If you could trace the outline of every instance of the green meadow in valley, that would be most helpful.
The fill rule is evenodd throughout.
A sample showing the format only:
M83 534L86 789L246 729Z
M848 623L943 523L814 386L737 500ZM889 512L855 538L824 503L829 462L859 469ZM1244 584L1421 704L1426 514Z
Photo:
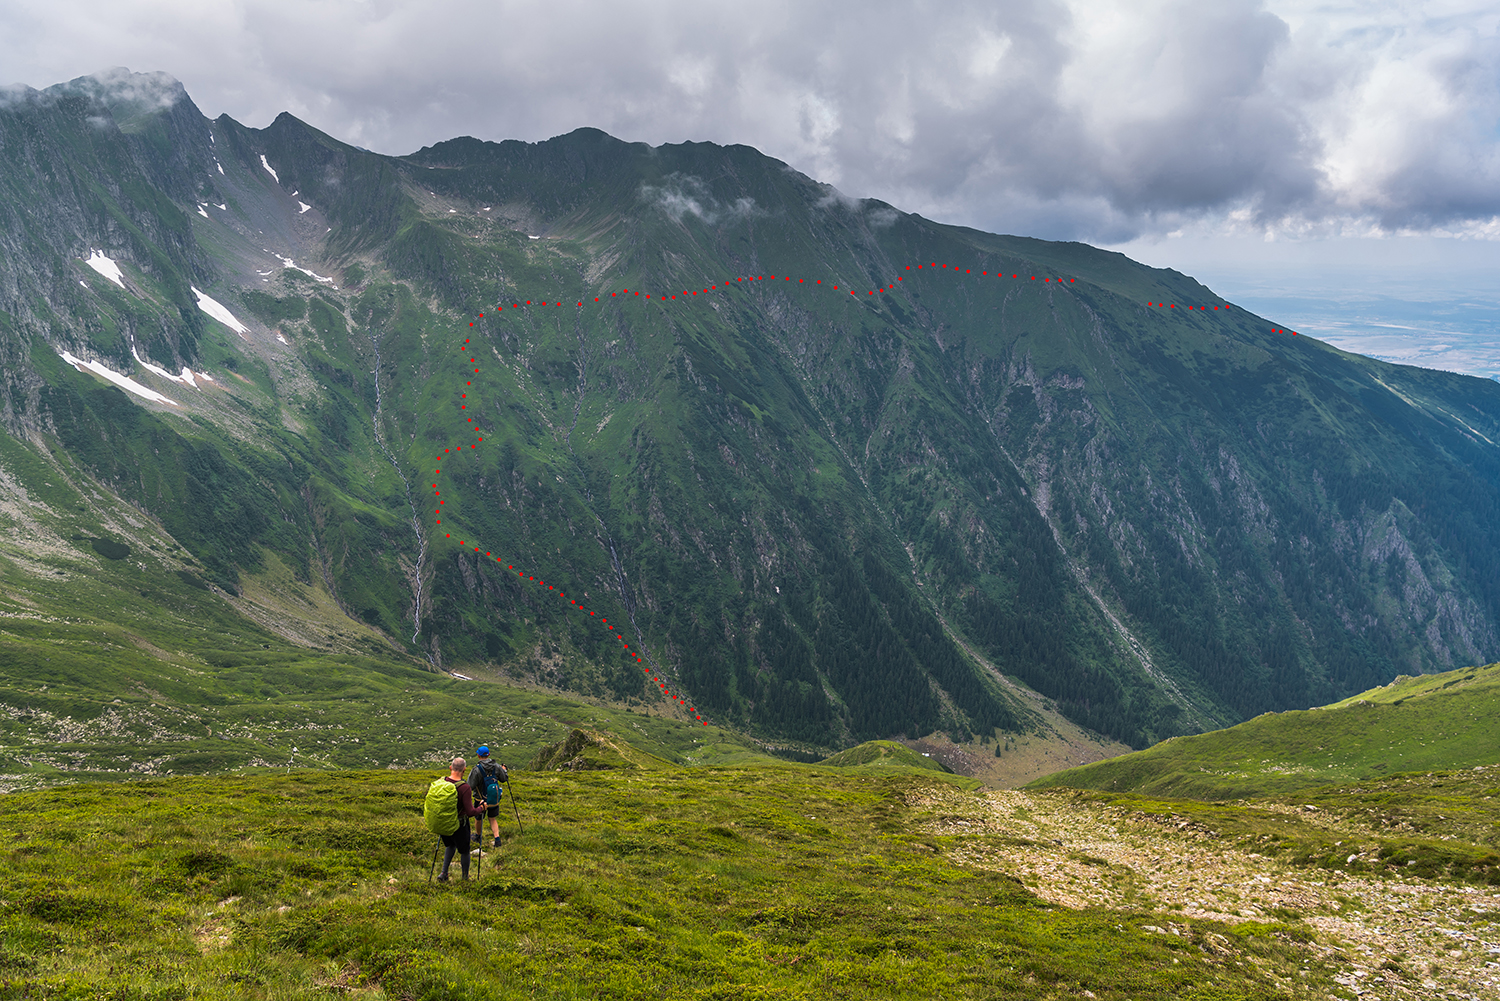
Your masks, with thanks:
M978 839L929 833L934 797L953 787L932 771L874 776L815 766L763 765L749 768L626 768L513 776L524 833L506 809L503 845L485 856L468 884L429 884L433 839L422 825L419 804L432 773L398 771L174 778L13 793L0 799L0 848L7 877L0 892L0 997L117 999L359 997L465 1001L516 998L1093 998L1239 1001L1328 995L1328 972L1294 927L1248 935L1216 922L1190 922L1181 936L1144 931L1168 920L1149 911L1072 910L1047 904L1007 875L961 865L953 856Z

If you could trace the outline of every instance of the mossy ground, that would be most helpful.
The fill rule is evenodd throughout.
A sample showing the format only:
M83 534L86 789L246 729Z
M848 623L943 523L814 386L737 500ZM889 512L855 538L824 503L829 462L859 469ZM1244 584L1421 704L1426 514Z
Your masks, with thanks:
M1243 999L1327 995L1327 973L1292 936L1228 936L1217 922L1197 922L1181 937L1141 930L1166 921L1153 913L1049 906L1009 877L954 861L967 838L927 833L932 795L968 795L923 776L844 776L823 768L764 767L515 775L524 834L506 817L503 845L470 884L428 885L431 845L418 813L426 772L363 772L164 779L11 794L0 800L0 844L7 876L0 894L0 998L270 998L351 996L473 1000L521 997L884 998L1149 998Z

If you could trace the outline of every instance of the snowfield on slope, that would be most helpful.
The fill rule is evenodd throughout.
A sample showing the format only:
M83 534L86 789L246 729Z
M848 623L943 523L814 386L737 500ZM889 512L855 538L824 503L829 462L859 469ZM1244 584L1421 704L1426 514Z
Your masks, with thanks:
M236 319L229 310L217 301L203 293L195 287L190 286L192 292L197 298L199 308L213 318L229 327L243 337L250 329Z
M321 276L305 268L295 265L293 258L280 256L271 251L273 257L282 262L284 268L295 270L305 274L320 282L327 283L333 283L333 278Z
M198 389L193 372L190 368L184 366L180 375L174 375L164 368L153 363L141 357L132 345L132 353L138 363L151 372L163 378Z
M92 250L89 258L83 262L104 277L116 283L119 287L124 288L123 275L121 270L116 262L97 250Z
M59 350L58 353L63 360L80 371L86 370L94 373L114 383L127 391L150 401L176 406L180 406L176 402L130 378L115 372L98 362L79 359L66 350Z

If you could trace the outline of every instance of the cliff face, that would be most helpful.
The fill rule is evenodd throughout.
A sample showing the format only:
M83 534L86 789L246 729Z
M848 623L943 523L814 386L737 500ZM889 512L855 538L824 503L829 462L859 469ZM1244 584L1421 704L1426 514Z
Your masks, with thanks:
M252 606L282 571L397 647L444 665L490 664L499 672L614 699L655 696L639 662L507 565L606 607L661 678L722 721L821 746L941 728L960 734L1023 726L1026 711L1007 686L1020 679L1081 724L1133 743L1344 696L1404 673L1495 659L1500 642L1500 384L1350 356L1237 309L1190 279L1096 250L941 226L875 202L853 202L747 147L629 145L587 129L540 144L459 139L398 159L350 148L284 114L264 131L202 116L174 80L120 73L7 96L0 108L0 398L10 434L161 525L200 562L202 575L312 644L328 639L295 604ZM487 442L444 470L445 529L436 528L430 460L478 428ZM58 359L61 350L136 380L172 403L102 387ZM88 527L58 510L41 530L60 539ZM102 254L121 268L118 283L85 262ZM502 561L457 546L451 525ZM459 410L460 379L476 405Z

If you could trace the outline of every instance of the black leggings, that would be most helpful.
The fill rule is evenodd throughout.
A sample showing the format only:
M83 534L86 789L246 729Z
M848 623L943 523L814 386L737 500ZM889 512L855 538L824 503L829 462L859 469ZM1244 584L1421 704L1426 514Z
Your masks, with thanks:
M466 821L452 835L440 835L442 842L445 847L442 870L442 876L446 877L455 852L459 853L461 862L461 874L464 879L468 878L470 859L470 830L469 825Z

